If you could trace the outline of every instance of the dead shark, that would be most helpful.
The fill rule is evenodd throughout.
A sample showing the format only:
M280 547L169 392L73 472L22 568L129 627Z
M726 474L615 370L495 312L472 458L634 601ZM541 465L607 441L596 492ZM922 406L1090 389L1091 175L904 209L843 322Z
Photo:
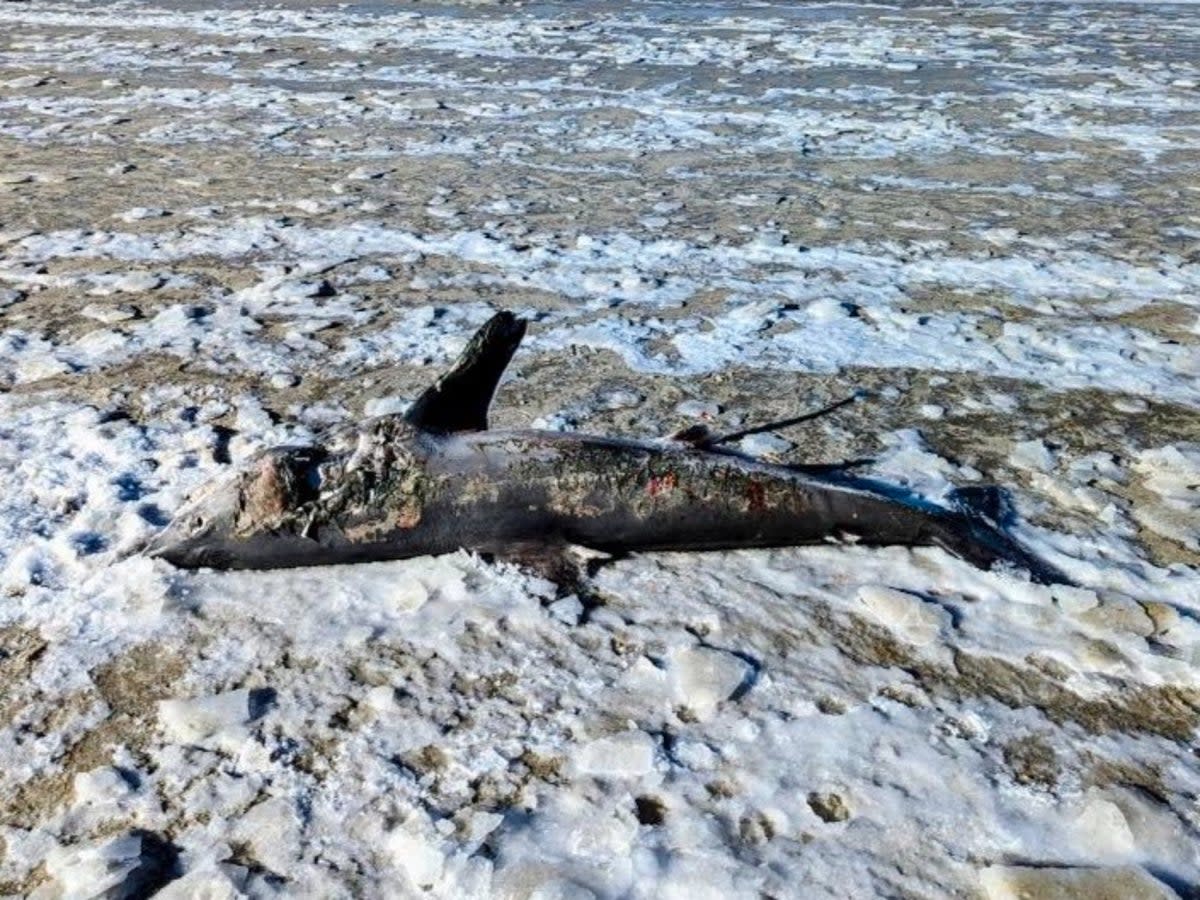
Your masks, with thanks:
M1068 583L1064 575L1029 552L1002 529L1000 495L995 489L963 491L949 504L936 504L896 486L849 474L846 469L770 464L730 451L704 436L654 442L539 430L488 431L487 412L498 383L525 332L526 322L502 311L477 331L455 366L417 399L407 413L382 416L327 432L316 445L272 447L196 494L146 551L184 568L261 569L390 560L460 550L504 554L505 548L573 544L608 553L663 550L709 550L800 545L848 539L865 545L937 546L984 569L997 565L1025 570L1038 583Z

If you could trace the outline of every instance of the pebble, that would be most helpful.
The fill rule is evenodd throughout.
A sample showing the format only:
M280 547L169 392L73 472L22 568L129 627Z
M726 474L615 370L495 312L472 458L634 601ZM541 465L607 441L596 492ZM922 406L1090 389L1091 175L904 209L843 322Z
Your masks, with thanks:
M833 823L845 821L850 817L850 810L846 802L840 794L833 792L813 792L808 795L808 805L817 816L827 823Z

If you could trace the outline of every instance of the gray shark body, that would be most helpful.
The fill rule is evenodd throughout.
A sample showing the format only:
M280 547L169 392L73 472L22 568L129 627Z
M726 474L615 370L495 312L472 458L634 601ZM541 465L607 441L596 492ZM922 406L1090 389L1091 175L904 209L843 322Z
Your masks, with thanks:
M427 392L408 414L382 417L328 434L318 446L272 448L191 499L148 551L179 566L260 569L397 559L464 549L503 553L506 547L565 542L616 553L647 550L704 550L813 544L842 538L870 545L938 546L983 568L999 563L1027 570L1037 582L1066 581L1008 536L981 505L936 505L896 487L865 479L761 462L719 449L671 441L643 442L559 432L486 430L486 409L496 383L523 332L523 323L501 313L478 334L457 368Z

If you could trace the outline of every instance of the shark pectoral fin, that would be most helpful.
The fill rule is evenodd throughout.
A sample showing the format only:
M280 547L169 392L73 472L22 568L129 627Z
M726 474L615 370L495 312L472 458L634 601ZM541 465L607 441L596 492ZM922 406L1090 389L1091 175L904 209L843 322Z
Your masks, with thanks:
M863 395L862 391L856 393L816 410L786 419L767 423L718 436L714 435L707 441L708 446L716 446L722 444L731 443L756 434L780 430L825 416L858 401Z
M493 315L474 335L452 368L421 394L405 415L406 420L418 428L438 432L480 431L487 429L487 413L498 383L525 334L526 322L506 310Z
M494 561L508 562L530 573L546 579L556 585L559 596L581 592L582 585L603 565L615 559L612 555L560 539L550 539L539 541L508 542L478 549L482 555Z

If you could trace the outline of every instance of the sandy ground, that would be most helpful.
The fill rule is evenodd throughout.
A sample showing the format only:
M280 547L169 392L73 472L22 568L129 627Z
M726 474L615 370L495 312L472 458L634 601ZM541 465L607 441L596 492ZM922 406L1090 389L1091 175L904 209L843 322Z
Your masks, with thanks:
M855 5L32 3L0 4L0 606L0 893L87 897L96 889L381 895L432 890L440 896L1001 896L1056 880L1082 896L1186 893L1200 878L1196 836L1200 525L1200 10L1188 5L859 6ZM259 447L366 414L402 409L495 307L531 316L531 337L502 393L494 421L657 437L702 418L720 429L783 417L866 388L869 397L835 418L747 449L810 462L876 456L878 474L932 489L983 479L1011 487L1026 536L1084 585L1058 594L921 553L842 549L635 559L599 576L604 615L582 615L535 578L464 557L308 577L181 575L128 556L199 482ZM216 696L216 712L158 705Z

